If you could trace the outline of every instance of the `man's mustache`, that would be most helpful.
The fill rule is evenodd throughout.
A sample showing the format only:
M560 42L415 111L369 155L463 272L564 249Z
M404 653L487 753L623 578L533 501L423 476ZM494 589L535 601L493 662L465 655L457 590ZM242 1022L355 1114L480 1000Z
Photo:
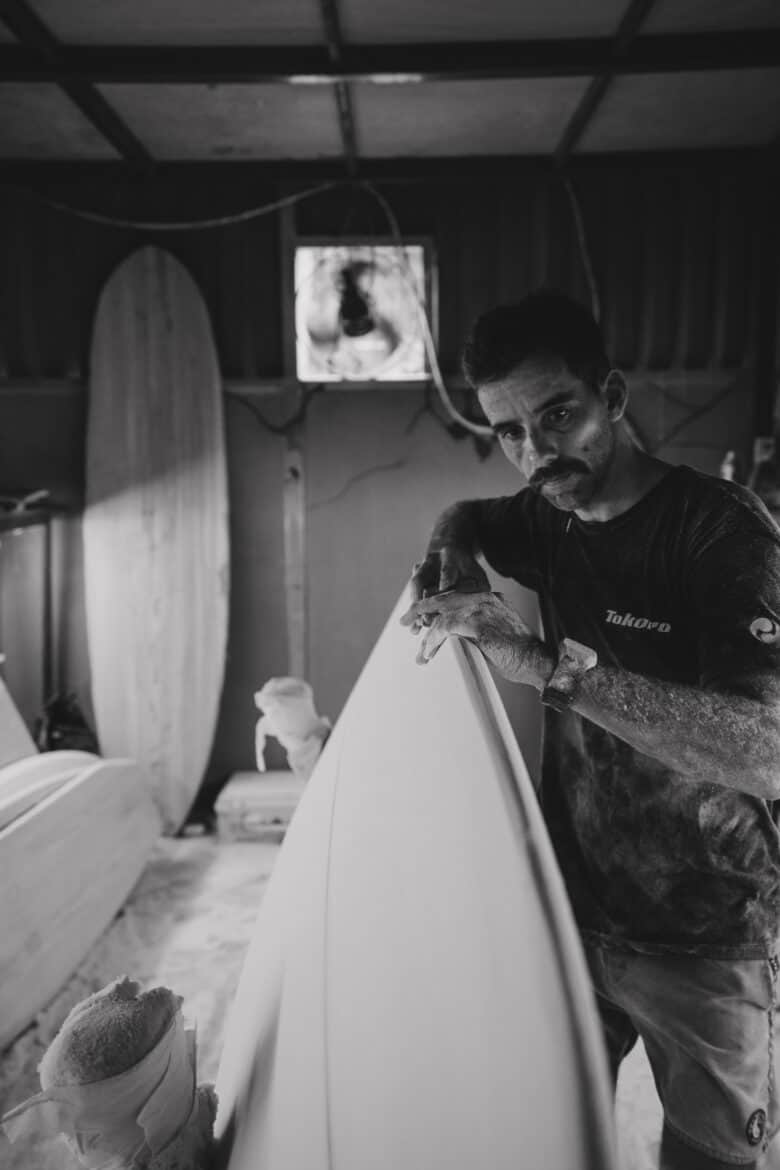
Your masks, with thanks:
M545 483L575 472L588 472L588 468L585 464L578 461L568 461L551 464L535 472L528 481L529 487L538 490L543 487Z

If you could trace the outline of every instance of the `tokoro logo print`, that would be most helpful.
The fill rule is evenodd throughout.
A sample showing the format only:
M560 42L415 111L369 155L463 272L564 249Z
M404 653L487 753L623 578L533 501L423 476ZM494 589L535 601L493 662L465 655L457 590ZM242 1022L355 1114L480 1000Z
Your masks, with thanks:
M764 644L774 644L780 641L780 625L770 617L764 616L754 619L750 626L750 632L755 638Z
M630 613L622 614L609 608L606 612L606 621L611 624L632 629L654 631L665 634L671 633L671 624L665 621L653 620L643 617L637 617Z
M762 1141L766 1127L766 1112L762 1109L758 1109L753 1112L748 1120L746 1127L746 1134L748 1142L752 1146L756 1146Z

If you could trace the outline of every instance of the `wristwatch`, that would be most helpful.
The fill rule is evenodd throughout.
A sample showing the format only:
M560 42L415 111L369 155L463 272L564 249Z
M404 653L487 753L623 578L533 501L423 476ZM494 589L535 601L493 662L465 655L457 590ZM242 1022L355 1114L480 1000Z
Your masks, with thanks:
M595 650L572 639L564 638L560 644L558 662L552 675L541 693L541 703L560 711L570 707L578 691L581 680L585 673L597 665L598 657Z

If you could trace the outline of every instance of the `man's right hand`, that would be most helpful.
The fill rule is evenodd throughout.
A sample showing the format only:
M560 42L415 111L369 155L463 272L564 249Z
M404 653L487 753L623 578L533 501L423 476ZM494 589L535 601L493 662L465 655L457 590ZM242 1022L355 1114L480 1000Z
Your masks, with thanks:
M446 546L442 548L428 553L423 561L415 564L410 584L412 602L437 594L451 591L464 592L489 592L491 588L488 578L483 568L471 553L455 546ZM419 627L412 632L419 632Z

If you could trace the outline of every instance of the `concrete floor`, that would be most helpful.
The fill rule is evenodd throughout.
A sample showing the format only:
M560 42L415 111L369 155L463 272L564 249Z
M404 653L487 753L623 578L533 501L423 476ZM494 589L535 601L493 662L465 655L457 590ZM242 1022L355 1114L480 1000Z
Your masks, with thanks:
M0 1113L40 1090L36 1067L70 1007L115 978L126 973L146 986L167 985L183 997L185 1018L197 1021L199 1081L210 1081L216 1076L226 1013L232 999L264 889L278 853L278 844L258 842L223 842L214 837L161 839L149 864L122 911L57 998L0 1060ZM5 1170L70 1170L79 1166L59 1141L26 1148L19 1144L11 1146L0 1133L0 1166Z
M36 1066L71 1006L115 978L126 973L146 986L167 985L184 997L184 1015L198 1023L198 1080L209 1081L216 1077L226 1013L233 996L258 909L279 848L273 841L225 841L211 836L161 840L150 863L122 912L57 998L0 1059L0 1114L39 1090ZM660 1110L643 1050L636 1048L622 1068L616 1106L620 1170L655 1170L660 1130ZM78 1165L59 1141L29 1147L9 1145L0 1133L0 1165L5 1170L77 1170Z

